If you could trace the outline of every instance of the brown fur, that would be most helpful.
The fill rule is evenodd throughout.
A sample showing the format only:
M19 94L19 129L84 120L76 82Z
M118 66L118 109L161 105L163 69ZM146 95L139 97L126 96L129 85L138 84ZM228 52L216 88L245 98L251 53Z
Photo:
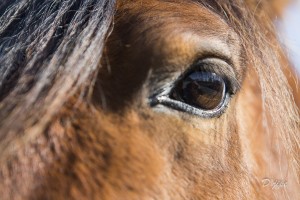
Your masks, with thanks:
M193 1L185 0L175 1L145 0L129 1L121 0L117 2L113 30L106 43L99 71L94 83L87 78L78 85L76 80L69 79L76 90L72 93L58 93L58 98L50 90L49 97L38 101L49 104L50 113L37 112L44 118L33 122L22 118L16 118L18 127L12 127L12 121L2 120L0 138L0 199L101 199L105 200L132 199L299 199L299 118L286 78L281 71L289 76L292 69L288 67L284 68L288 63L276 40L270 19L275 11L275 4L267 8L265 4L257 5L256 1ZM198 46L203 40L214 41L218 39L226 42L230 49L230 60L235 71L241 88L231 101L225 113L218 118L204 119L177 111L158 112L149 106L146 101L153 87L171 79L174 73L184 71L195 59L210 56L220 56L218 52L204 50ZM287 181L287 186L276 189L262 186L261 180L265 177ZM289 79L293 91L294 99L298 100L297 84ZM35 114L23 116L35 118ZM82 51L84 56L90 52ZM14 112L9 119L14 119ZM1 109L6 105L2 102ZM3 99L8 103L9 98Z

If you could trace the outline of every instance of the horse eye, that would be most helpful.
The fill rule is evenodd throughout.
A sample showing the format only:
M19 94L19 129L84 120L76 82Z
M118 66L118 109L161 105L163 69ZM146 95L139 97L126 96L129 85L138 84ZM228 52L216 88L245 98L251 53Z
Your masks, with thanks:
M150 106L162 105L172 109L195 115L206 118L210 118L220 116L225 110L229 102L232 91L232 85L226 78L223 73L222 76L208 70L200 67L196 67L196 70L191 71L180 77L178 79L175 83L171 84L167 87L163 88L150 98ZM203 62L201 66L206 66Z
M206 110L212 110L217 108L222 105L225 97L225 93L226 87L225 82L221 77L214 73L206 72L196 72L191 73L178 82L175 87L170 94L170 98L187 104L199 109Z

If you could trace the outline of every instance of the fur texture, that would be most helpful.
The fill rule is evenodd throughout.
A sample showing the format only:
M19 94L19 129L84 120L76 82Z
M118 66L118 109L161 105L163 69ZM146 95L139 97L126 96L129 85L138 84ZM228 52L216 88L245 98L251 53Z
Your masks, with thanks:
M229 0L224 1L162 0L110 1L85 0L69 1L6 0L0 3L0 99L0 199L101 199L106 200L129 199L299 199L299 115L294 100L298 98L297 84L286 77L295 77L279 45L271 21L280 11L276 7L286 1L268 2ZM167 108L156 109L149 106L147 100L154 90L169 81L188 68L196 59L208 57L222 57L226 51L240 88L231 100L226 112L218 118L204 119ZM265 178L286 183L277 188L266 186L260 181ZM218 53L213 47L222 49L223 45L229 48Z

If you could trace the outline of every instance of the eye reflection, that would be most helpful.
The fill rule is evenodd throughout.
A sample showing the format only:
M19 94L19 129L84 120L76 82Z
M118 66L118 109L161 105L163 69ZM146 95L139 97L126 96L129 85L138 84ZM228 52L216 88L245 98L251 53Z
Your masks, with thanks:
M177 83L175 87L172 91L170 97L175 100L180 101L200 109L205 110L210 110L215 109L222 105L225 97L225 92L226 88L225 81L221 77L214 73L208 72L200 72L196 71L191 73Z

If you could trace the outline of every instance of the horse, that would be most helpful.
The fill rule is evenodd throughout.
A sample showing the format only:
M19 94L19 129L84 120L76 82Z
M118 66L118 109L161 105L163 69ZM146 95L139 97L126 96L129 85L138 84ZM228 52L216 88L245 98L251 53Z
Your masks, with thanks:
M0 199L99 199L104 200L173 199L299 199L300 184L299 117L300 96L296 74L279 42L272 22L281 13L286 1L228 0L69 0L1 0L0 8Z

